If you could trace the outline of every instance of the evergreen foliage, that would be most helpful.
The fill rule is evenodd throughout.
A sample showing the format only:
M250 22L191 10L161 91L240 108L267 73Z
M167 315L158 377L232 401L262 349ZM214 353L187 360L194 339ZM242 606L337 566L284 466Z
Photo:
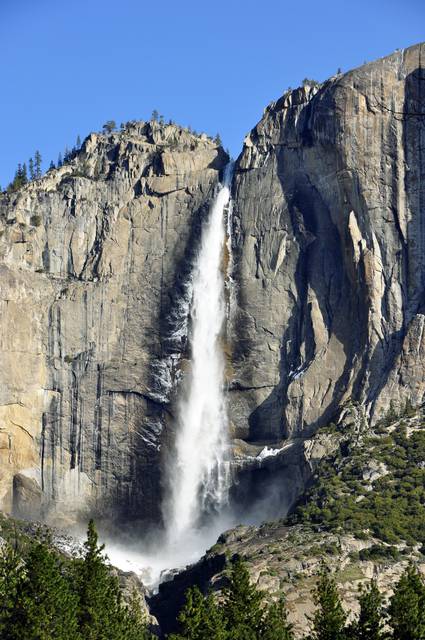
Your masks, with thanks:
M302 86L304 87L309 86L319 86L319 82L314 79L308 78L304 78L302 82Z
M383 640L385 636L383 628L384 626L384 620L383 597L377 586L376 581L372 580L368 587L361 590L359 598L360 610L358 620L351 625L349 632L349 637L358 640Z
M77 595L71 591L69 582L63 574L61 564L57 555L51 551L44 542L35 542L31 546L25 560L25 566L18 579L14 596L13 608L8 617L3 636L5 640L49 640L53 639L58 640L80 639L77 623Z
M41 177L42 175L42 158L40 152L36 150L34 158L34 168L35 178L37 179Z
M293 637L292 625L288 622L285 601L282 596L277 602L271 604L268 608L265 615L263 623L263 627L261 635L261 640L293 640L294 636Z
M102 128L104 133L107 134L108 134L115 130L116 128L116 122L113 120L108 120L103 126Z
M392 640L425 640L425 588L424 581L415 567L410 565L400 579L391 600L388 612L390 625L393 630Z
M23 575L23 566L21 558L11 546L5 543L0 552L0 638L6 638L6 636L14 610L17 595L18 587Z
M268 606L264 604L264 593L250 583L248 571L242 559L238 559L232 564L229 585L223 592L222 600L217 601L211 593L205 597L197 587L193 587L188 590L186 596L186 602L178 617L181 633L170 636L170 640L293 640L292 626L288 623L285 605L283 598Z
M104 553L104 546L98 545L98 536L92 519L89 523L85 545L86 552L83 560L76 563L75 581L80 603L78 615L80 632L85 640L122 640L144 638L144 628L140 629L134 620L129 620L129 612L123 605L117 578L110 573Z
M93 522L90 522L87 540L85 544L86 552L83 559L75 559L65 562L51 547L48 540L35 540L19 553L6 544L0 554L0 640L147 640L150 636L141 612L140 599L135 592L129 606L124 606L117 580L111 573L101 546L98 545L97 535Z
M36 176L35 175L35 171L34 162L33 158L30 158L29 161L29 174L30 180L34 180Z
M255 639L259 634L262 628L263 608L262 610L263 593L250 583L249 574L244 562L239 557L232 565L229 587L224 591L225 601L223 609L228 629L232 631L232 637L236 640L248 640L251 638Z
M326 567L322 567L314 595L314 601L317 608L312 621L312 632L311 636L312 640L343 640L345 637L345 625L347 617L340 600L335 581L330 574Z
M23 165L19 164L17 169L15 173L13 181L8 185L7 192L11 193L16 191L27 183L28 179L27 174L26 164L24 163Z
M52 548L48 538L25 542L15 534L15 547L5 542L0 550L0 640L147 640L152 637L147 630L138 593L134 591L128 606L123 603L117 579L111 572L103 548L99 543L94 523L90 521L88 530L84 556L78 559L65 560ZM384 606L384 599L375 581L360 590L359 596L360 614L347 626L347 617L340 600L335 581L326 567L322 567L313 597L316 606L311 631L305 640L425 640L425 583L417 568L410 564L394 588L394 594L390 600L388 610ZM178 617L179 633L169 636L169 640L294 640L292 625L288 622L284 598L267 605L265 594L250 582L247 569L243 561L238 559L231 565L228 585L219 598L211 594L203 595L196 586L188 590L185 604Z
M378 427L383 430L378 434L366 435L358 446L351 445L350 455L344 455L343 442L335 453L322 460L318 467L315 481L299 502L298 506L290 517L288 522L318 525L326 530L351 532L360 535L366 530L373 536L391 545L404 541L411 546L418 543L425 545L425 468L425 430L414 431L409 436L402 422L387 430L389 422L394 425L395 408L390 406L390 410ZM374 461L385 465L385 474L372 481L364 477L365 467ZM411 412L407 404L404 411Z
M216 640L226 640L228 637L222 610L216 603L212 595L208 594L205 598L197 586L194 587L189 588L186 594L186 602L178 617L178 621L181 633L172 635L170 640L211 640L212 637Z

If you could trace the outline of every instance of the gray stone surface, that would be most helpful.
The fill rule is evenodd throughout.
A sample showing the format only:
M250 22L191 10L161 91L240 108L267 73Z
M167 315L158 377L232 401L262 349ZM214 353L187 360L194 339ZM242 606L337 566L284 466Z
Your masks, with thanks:
M342 404L350 398L361 401L374 419L387 410L391 398L402 405L408 397L416 405L424 400L423 342L425 259L425 72L423 65L425 45L417 45L314 86L309 85L286 94L266 108L263 118L247 137L235 171L234 250L238 304L234 326L232 360L232 417L236 433L252 441L309 435L310 431L330 420Z
M290 91L266 108L263 118L246 139L235 169L232 238L234 272L233 313L224 342L232 436L243 504L261 482L264 489L280 484L279 502L290 505L302 489L317 462L333 443L310 439L317 427L337 418L349 399L359 402L365 417L376 421L392 400L417 404L424 401L425 181L425 96L424 45L418 45L324 82ZM161 470L173 429L175 387L185 363L191 264L211 197L228 158L207 136L197 136L172 124L134 123L120 133L90 135L71 162L11 195L0 195L0 509L27 512L31 493L41 503L41 516L65 524L90 514L107 518L160 518ZM264 446L280 450L261 459Z
M13 502L19 513L27 514L29 491L42 490L42 517L64 523L91 513L107 517L158 517L160 498L160 447L169 413L170 385L184 344L184 332L174 331L187 319L176 301L184 298L187 273L202 222L223 167L229 161L224 151L205 136L199 137L179 127L137 122L123 132L107 135L92 134L85 140L81 152L66 165L27 185L17 193L0 197L0 508L10 511Z

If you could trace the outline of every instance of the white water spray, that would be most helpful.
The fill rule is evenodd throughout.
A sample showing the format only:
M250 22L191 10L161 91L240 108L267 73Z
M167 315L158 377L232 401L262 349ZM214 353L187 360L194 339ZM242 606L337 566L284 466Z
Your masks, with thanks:
M172 542L195 530L206 510L218 510L226 503L229 480L228 447L228 425L224 393L224 361L221 337L226 314L224 271L226 244L225 210L229 206L230 194L231 164L226 169L224 181L210 209L210 216L203 229L200 247L193 274L193 295L190 313L191 319L190 345L191 349L191 367L179 406L178 425L175 447L175 457L171 463L169 496L165 516L168 538Z
M154 539L145 540L145 549L142 554L137 546L133 549L127 545L125 549L111 542L107 547L112 563L124 570L132 570L139 574L146 585L154 589L170 569L183 567L197 560L216 540L219 533L233 525L233 521L225 511L230 483L230 469L227 416L224 389L224 363L222 337L226 315L231 305L232 287L230 276L231 267L230 222L231 209L230 192L232 165L227 166L223 182L211 206L208 218L203 227L198 255L194 265L191 282L192 298L190 306L190 369L183 380L177 418L175 448L167 466L168 482L163 508L165 538L158 534ZM206 514L215 516L202 520ZM226 283L230 290L225 294Z

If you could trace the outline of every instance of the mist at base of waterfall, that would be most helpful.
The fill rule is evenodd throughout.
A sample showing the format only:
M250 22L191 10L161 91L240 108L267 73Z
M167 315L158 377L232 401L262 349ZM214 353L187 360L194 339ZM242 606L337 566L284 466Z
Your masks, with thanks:
M203 527L188 530L177 542L172 543L165 532L156 530L142 538L134 532L127 530L120 539L106 540L106 548L111 564L124 571L134 571L150 591L156 591L160 583L172 577L173 573L199 561L206 551L214 545L222 533L239 525L251 525L258 526L265 522L284 517L288 510L289 504L282 478L272 476L264 485L260 494L256 495L250 504L226 506L221 513L210 516Z
M187 530L184 536L172 542L164 532L157 532L147 536L144 540L132 538L131 532L128 532L128 539L125 543L119 542L115 539L105 539L105 550L112 565L123 571L136 573L146 587L151 591L155 591L161 582L165 581L172 575L175 570L180 570L191 564L196 563L210 547L214 545L222 532L236 525L235 517L229 513L218 515L210 520L201 528L194 530Z

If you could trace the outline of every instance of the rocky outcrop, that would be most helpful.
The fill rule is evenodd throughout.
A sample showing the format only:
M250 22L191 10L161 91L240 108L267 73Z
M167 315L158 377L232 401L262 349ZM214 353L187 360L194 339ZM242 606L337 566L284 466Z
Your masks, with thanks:
M234 254L238 304L234 324L231 394L232 418L237 435L253 442L303 436L330 420L348 398L360 401L374 419L387 410L391 398L402 405L408 399L417 405L424 400L425 382L422 353L424 349L425 211L425 45L417 45L319 84L311 83L285 94L267 108L261 121L248 135L237 163L234 185Z
M235 470L239 477L231 498L243 507L273 492L281 512L290 506L308 481L315 463L333 443L310 440L319 426L340 417L351 400L361 404L361 416L376 420L391 402L421 404L425 394L424 368L425 207L425 96L424 45L418 45L319 84L313 82L286 94L266 108L263 118L246 139L236 166L233 184L231 318L224 343ZM173 397L185 360L191 268L201 224L228 156L211 140L175 126L152 123L131 123L119 133L90 135L69 162L13 194L0 196L0 507L25 517L76 518L90 513L108 518L160 518L161 471L168 442L173 438Z
M373 577L386 602L392 594L395 585L410 562L414 562L422 574L425 575L425 562L422 554L410 548L403 550L394 558L389 554L375 559L371 550L378 548L384 553L394 549L387 545L373 546L377 541L372 539L360 540L350 535L314 531L307 527L288 527L278 521L257 527L242 526L224 533L200 561L160 585L159 592L148 599L150 612L157 618L163 635L176 631L176 617L185 601L185 589L196 584L204 593L211 592L217 596L228 583L230 563L235 557L242 557L249 571L251 582L264 592L265 600L269 602L274 601L284 593L289 622L293 623L295 638L303 638L311 629L311 618L315 611L314 594L318 574L324 563L332 573L349 620L353 619L359 612L358 598L359 587L368 585Z
M181 304L191 255L195 250L199 227L227 159L225 152L205 136L196 136L178 126L139 122L128 125L123 131L108 135L92 134L69 162L13 194L0 196L0 508L24 516L71 520L90 512L107 517L158 517L160 498L160 449L169 412L170 381L184 345L185 331L178 331L187 319Z

